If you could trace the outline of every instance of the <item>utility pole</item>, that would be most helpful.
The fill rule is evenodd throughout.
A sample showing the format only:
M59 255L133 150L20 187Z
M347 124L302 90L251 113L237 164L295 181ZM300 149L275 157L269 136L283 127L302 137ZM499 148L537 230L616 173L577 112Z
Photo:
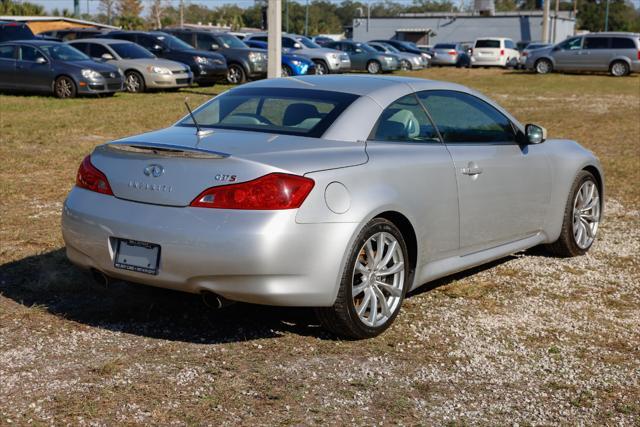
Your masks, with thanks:
M268 41L268 78L276 78L281 77L281 57L282 35L282 9L281 11L282 0L268 0L267 19Z
M74 0L74 16L75 18L79 18L80 16L80 0Z
M291 0L284 0L285 2L285 15L286 17L285 22L286 20L285 27L285 32L289 33L289 1Z
M609 9L609 7L610 1L608 0L606 1L605 20L605 26L604 31L607 32L608 30Z
M180 0L179 6L180 18L180 28L183 28L184 26L184 0Z
M543 9L542 35L542 42L544 43L548 43L549 41L549 23L550 5L550 1L552 0L544 0Z
M560 0L556 0L555 4L555 8L553 26L553 30L552 43L556 44L557 40L556 38L557 36L557 24L559 12L559 8Z
M306 0L305 22L304 29L304 35L307 36L308 34L308 26L309 8L309 0Z
M577 33L577 28L576 24L577 20L578 2L578 0L574 0L573 6L573 10L574 28L574 35L578 34Z

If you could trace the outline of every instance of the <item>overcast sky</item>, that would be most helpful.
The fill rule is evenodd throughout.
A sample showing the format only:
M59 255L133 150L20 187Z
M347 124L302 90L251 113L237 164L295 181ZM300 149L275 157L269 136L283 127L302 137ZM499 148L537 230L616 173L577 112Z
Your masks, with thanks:
M251 6L254 2L254 0L191 0L190 2L196 4L202 4L210 7L225 4L236 4L242 7L246 7ZM61 9L66 8L72 11L73 7L73 0L26 0L38 4L44 5L48 12L55 8ZM98 0L80 0L81 13L86 13L88 9L90 13L97 13ZM413 0L396 0L398 3L411 4ZM640 7L640 0L632 0L636 7ZM179 0L170 0L173 5L179 5ZM146 7L151 2L148 0L142 0ZM329 0L333 3L340 3L342 0ZM304 3L304 0L297 0L301 3ZM185 0L186 3L190 0Z

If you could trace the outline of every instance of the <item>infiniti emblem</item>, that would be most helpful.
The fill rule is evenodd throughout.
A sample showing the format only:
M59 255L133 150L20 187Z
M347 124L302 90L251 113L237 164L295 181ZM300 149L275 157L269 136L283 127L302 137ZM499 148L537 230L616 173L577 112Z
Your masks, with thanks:
M144 173L146 176L159 177L164 173L164 169L161 165L155 164L151 164L144 168Z

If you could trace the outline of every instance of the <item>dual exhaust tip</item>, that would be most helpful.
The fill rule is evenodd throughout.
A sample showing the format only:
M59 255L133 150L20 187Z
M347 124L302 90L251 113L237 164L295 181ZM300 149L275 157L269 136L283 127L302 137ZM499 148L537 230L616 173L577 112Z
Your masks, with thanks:
M228 306L233 304L234 302L227 299L221 296L209 291L204 291L200 294L203 302L207 307L217 309L221 309ZM108 276L102 272L92 267L91 274L93 279L95 283L101 287L108 288L110 284L114 282L114 279Z

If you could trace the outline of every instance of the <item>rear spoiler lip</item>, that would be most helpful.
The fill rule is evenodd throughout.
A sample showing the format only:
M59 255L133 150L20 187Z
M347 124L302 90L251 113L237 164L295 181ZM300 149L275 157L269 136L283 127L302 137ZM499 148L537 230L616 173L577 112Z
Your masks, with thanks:
M131 141L129 142L114 142L106 144L103 147L121 152L137 153L142 154L151 154L159 156L172 157L209 158L207 159L222 159L230 157L230 154L194 147L189 147L180 145Z

